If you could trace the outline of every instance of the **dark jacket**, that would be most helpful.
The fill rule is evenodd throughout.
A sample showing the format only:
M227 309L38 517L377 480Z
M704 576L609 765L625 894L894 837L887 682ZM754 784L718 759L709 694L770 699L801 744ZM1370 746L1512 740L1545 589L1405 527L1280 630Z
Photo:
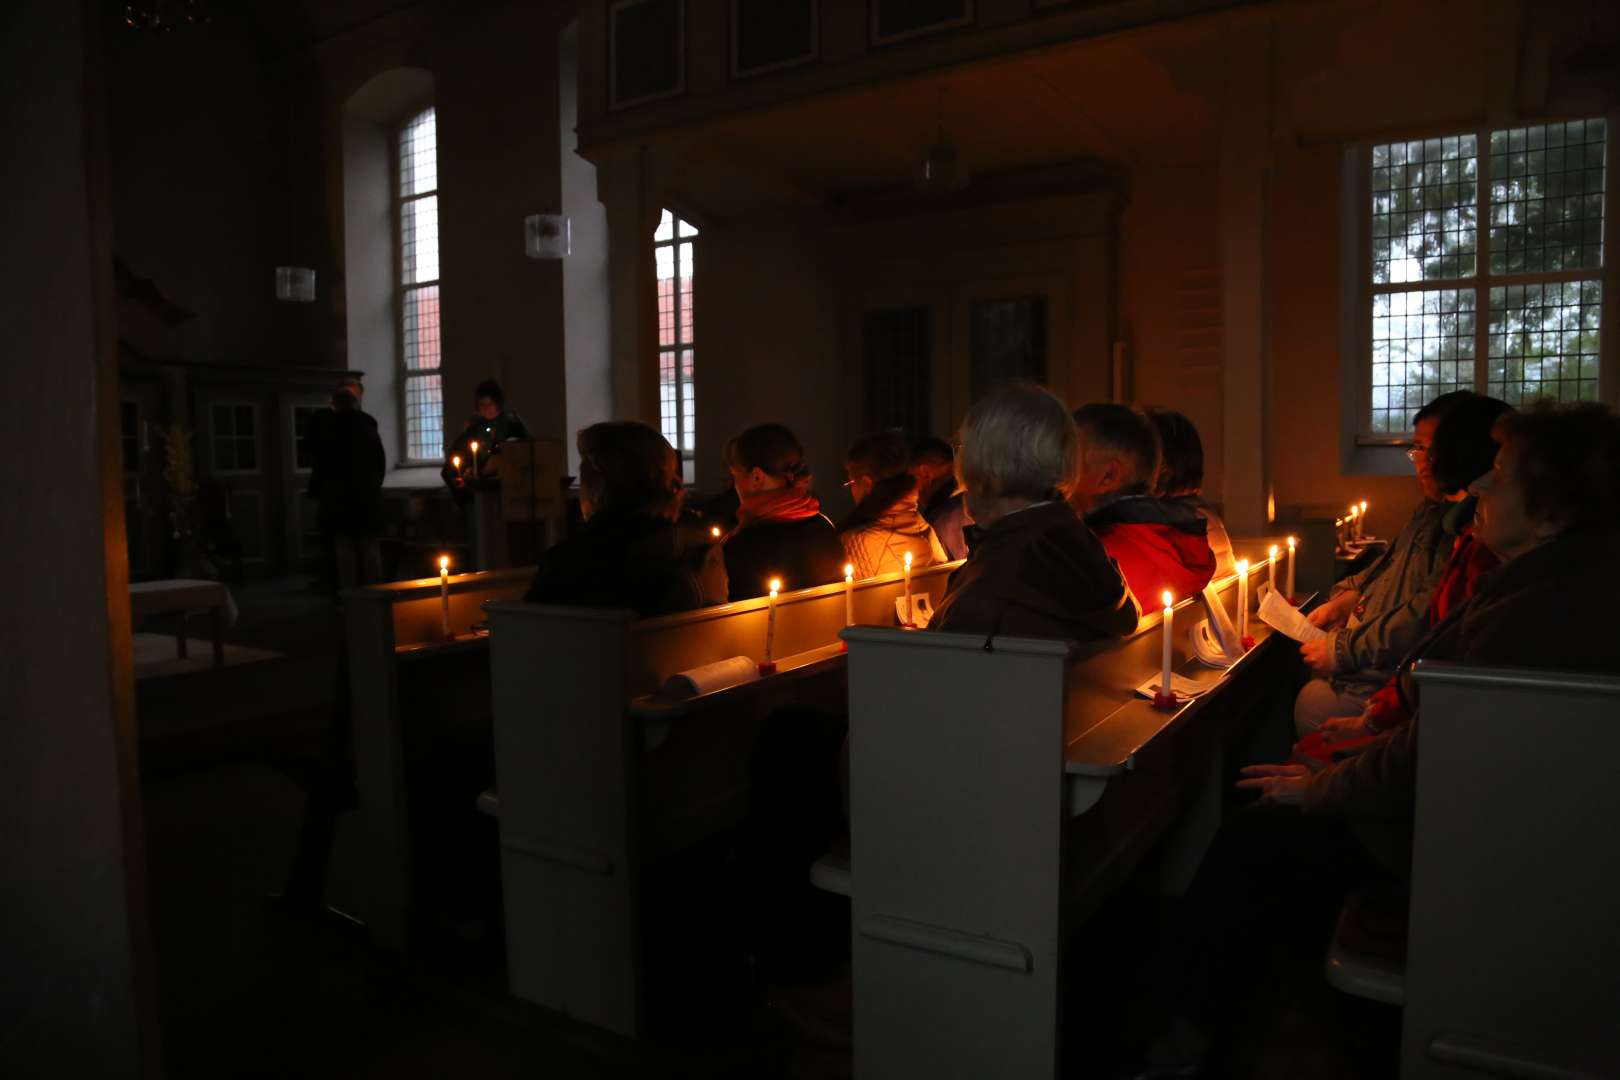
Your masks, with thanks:
M365 537L377 535L381 528L381 488L386 469L386 456L378 432L377 420L355 407L322 411L313 416L306 436L314 457L307 494L317 502L317 527L323 534Z
M968 560L951 575L946 595L931 622L930 629L970 633L1083 641L1126 636L1135 630L1139 616L1138 606L1099 541L1065 501L1055 500L1004 516L986 529L975 529Z
M675 524L664 517L603 509L595 513L575 534L543 553L525 600L538 603L630 609L645 617L695 609L704 603L699 584L679 541Z
M955 492L925 516L950 561L966 558L969 552L965 530L968 525L963 492Z
M1177 600L1198 593L1209 583L1216 569L1216 559L1207 537L1207 521L1193 504L1184 501L1146 496L1127 496L1115 500L1085 516L1085 523L1096 533L1108 555L1116 561L1129 588L1142 604L1158 606L1161 594L1168 589Z
M774 577L782 579L784 592L843 580L844 549L836 528L828 518L819 513L803 519L755 521L740 528L725 541L723 552L729 599L733 601L764 595L768 592L767 582Z
M1620 580L1611 569L1620 562L1620 532L1584 527L1567 532L1480 578L1476 593L1423 638L1401 666L1403 674L1420 658L1473 665L1612 674L1620 670L1620 638L1606 620L1620 603ZM1408 848L1414 803L1421 705L1408 678L1402 691L1413 712L1411 721L1377 740L1356 755L1316 774L1304 792L1305 811L1403 823ZM1528 725L1526 738L1537 737Z
M500 461L496 448L502 443L513 440L527 439L531 436L525 424L515 412L508 410L489 421L475 414L468 419L463 430L446 449L444 462L441 468L441 477L447 485L455 485L455 472L451 464L451 457L458 456L462 459L462 471L469 480L472 476L474 463L470 445L473 440L479 443L477 457L479 478L492 478L499 475Z
M1371 567L1337 584L1334 593L1353 588L1362 594L1354 624L1331 632L1327 642L1334 659L1334 688L1370 694L1383 684L1428 627L1428 610L1434 589L1452 552L1454 537L1442 527L1451 503L1425 501L1387 550Z

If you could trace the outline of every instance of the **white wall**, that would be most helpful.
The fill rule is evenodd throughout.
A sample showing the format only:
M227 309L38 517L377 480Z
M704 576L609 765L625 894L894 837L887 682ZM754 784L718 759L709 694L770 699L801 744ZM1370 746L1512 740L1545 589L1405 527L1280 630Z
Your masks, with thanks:
M562 213L570 217L573 251L563 264L563 306L568 472L577 475L579 462L573 434L587 425L613 418L611 391L608 244L606 211L597 196L597 168L576 154L578 109L578 23L566 27L559 40L559 108L561 156Z
M343 125L346 342L349 367L363 372L366 389L365 409L377 419L381 438L390 466L401 457L402 439L398 343L394 281L391 140L388 130L373 120L346 112Z

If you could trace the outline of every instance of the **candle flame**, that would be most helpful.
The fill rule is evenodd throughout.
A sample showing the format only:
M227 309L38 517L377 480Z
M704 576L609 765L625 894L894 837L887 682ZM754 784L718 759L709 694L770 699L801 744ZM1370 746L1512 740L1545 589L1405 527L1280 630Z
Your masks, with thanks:
M477 441L470 441L470 448L472 453L476 455L479 445Z
M1295 537L1291 535L1286 538L1287 545L1291 553L1295 548L1297 542Z
M716 526L712 526L710 532L712 537L717 538L721 537L721 529L717 524Z
M1276 559L1279 550L1278 545L1272 544L1269 549L1269 555L1272 560Z
M449 563L449 558L446 554L439 557L439 566L442 571L447 570Z
M1369 505L1367 501L1364 500L1359 503L1359 507L1362 513L1365 513Z
M1235 566L1236 570L1239 575L1246 576L1249 570L1250 566L1249 560L1243 559L1236 562Z
M452 457L452 463L454 468L459 469L461 462L461 458L457 455Z
M847 562L844 566L844 574L847 581L852 581L854 570L853 564Z
M909 551L904 553L903 557L904 565L908 568L910 568L913 562L913 554Z
M769 590L772 596L776 595L780 591L782 583L780 579L776 578L771 578L768 583Z
M1174 601L1173 594L1167 590L1162 593L1163 605L1167 610L1173 607Z

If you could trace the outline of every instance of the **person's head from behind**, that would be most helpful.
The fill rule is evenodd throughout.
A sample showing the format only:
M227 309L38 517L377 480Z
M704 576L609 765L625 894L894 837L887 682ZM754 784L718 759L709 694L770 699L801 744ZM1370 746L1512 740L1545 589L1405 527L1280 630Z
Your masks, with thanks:
M1145 411L1159 438L1161 459L1153 491L1155 495L1168 498L1196 495L1202 490L1204 475L1204 452L1197 428L1185 414L1165 408L1149 407Z
M865 501L879 483L900 476L910 476L911 450L909 441L901 432L890 430L862 437L853 444L846 455L845 466L848 487L852 499L857 505Z
M1492 471L1473 485L1480 498L1476 510L1476 537L1504 560L1518 557L1565 529L1582 526L1615 527L1620 524L1620 419L1608 407L1595 403L1563 405L1544 403L1522 412L1508 412L1499 418L1495 432L1500 445ZM1594 574L1609 572L1607 567L1593 567Z
M596 423L579 431L576 441L580 456L580 511L587 520L602 510L674 518L679 512L681 490L676 453L664 437L649 426L631 420Z
M1149 493L1158 473L1159 455L1158 437L1152 424L1140 411L1122 404L1092 403L1075 410L1073 417L1080 439L1080 472L1070 500L1082 513L1098 508L1119 497Z
M1472 483L1492 470L1499 447L1495 433L1497 422L1512 408L1507 403L1484 395L1471 394L1466 398L1454 401L1434 428L1427 455L1427 464L1439 497L1453 501L1464 499Z
M726 447L726 459L736 491L741 498L789 487L809 487L811 475L802 446L791 430L782 424L768 423L751 427L732 439Z
M493 379L486 379L478 384L475 390L474 405L476 415L485 420L495 420L504 410L504 393L499 383Z
M918 440L912 448L910 472L917 479L920 500L927 502L945 485L954 484L954 451L949 442L937 437L927 436Z
M1429 455L1437 428L1444 417L1457 404L1477 396L1471 391L1454 391L1435 398L1421 408L1414 416L1412 445L1408 452L1425 499L1438 500L1443 497L1443 491L1434 476Z
M336 394L346 394L353 399L353 405L357 407L363 403L364 397L364 385L358 377L347 377L340 381L334 395L334 403Z
M964 487L967 514L976 522L987 527L1007 514L1041 501L1065 498L1075 483L1079 462L1079 445L1075 424L1065 405L1048 390L1033 384L1014 382L991 393L972 406L959 429L960 450L956 456L957 479Z

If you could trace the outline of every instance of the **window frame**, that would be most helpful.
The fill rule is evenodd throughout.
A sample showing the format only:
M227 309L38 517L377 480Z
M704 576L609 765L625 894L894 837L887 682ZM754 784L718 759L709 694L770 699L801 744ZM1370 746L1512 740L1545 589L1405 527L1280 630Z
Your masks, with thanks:
M208 403L208 458L209 474L213 476L260 476L263 472L263 448L261 414L258 402L238 399L211 399ZM220 437L216 425L216 411L222 408L233 410L233 431L229 437L233 445L245 441L241 435L234 430L234 409L247 408L252 416L253 428L252 441L255 465L252 469L220 467L218 453ZM233 465L238 457L233 448Z
M440 376L441 406L443 401L443 365L442 248L438 253L439 275L430 281L404 282L404 248L403 225L405 204L431 196L438 200L442 192L437 161L438 132L436 102L428 101L413 107L392 129L391 209L392 219L394 305L396 392L399 440L397 468L437 466L444 460L443 446L448 443L443 412L440 417L441 453L436 457L419 458L411 455L409 392L411 380L433 375ZM437 288L439 305L439 365L433 370L411 369L406 361L407 339L404 321L408 293L430 286ZM406 197L403 193L404 165L402 139L407 129L428 111L434 113L435 136L435 187ZM440 199L440 226L436 244L442 235L442 203Z
M660 206L660 221L665 211L671 216L671 235L669 240L656 240L656 225L652 247L656 312L657 262L659 248L671 248L674 271L672 293L673 343L667 347L662 343L662 327L658 331L656 358L659 382L660 433L669 436L663 431L662 400L662 367L666 356L674 357L676 439L670 440L676 451L685 483L694 483L697 452L696 423L697 416L696 387L697 345L695 341L695 320L689 315L687 321L693 332L689 339L682 340L680 273L680 245L692 244L691 307L695 309L697 289L695 266L702 229L679 209L666 203ZM682 391L685 385L691 385L693 402L691 428L687 429L683 408L684 402ZM692 352L692 376L683 383L681 374L681 352ZM692 450L683 448L684 436L691 436ZM682 236L682 225L692 230L689 235Z
M1355 385L1346 396L1354 412L1345 418L1353 449L1382 454L1382 448L1410 446L1413 433L1372 431L1372 322L1374 299L1379 295L1447 289L1472 290L1475 296L1474 377L1470 389L1485 394L1489 368L1490 292L1493 287L1594 280L1601 284L1598 400L1614 407L1620 399L1615 332L1604 332L1602 327L1616 327L1616 291L1620 286L1620 261L1613 254L1617 152L1616 123L1620 113L1604 112L1424 131L1399 134L1387 133L1355 143L1349 150L1343 176L1346 249L1341 258L1341 271L1348 276L1346 316L1342 321L1343 347L1355 361L1344 368L1354 373ZM1531 272L1494 276L1490 274L1490 138L1493 131L1593 119L1605 121L1604 249L1602 265L1596 269ZM1394 142L1471 136L1475 137L1477 155L1475 273L1468 277L1376 284L1372 280L1372 147ZM1404 471L1404 459L1391 471Z

